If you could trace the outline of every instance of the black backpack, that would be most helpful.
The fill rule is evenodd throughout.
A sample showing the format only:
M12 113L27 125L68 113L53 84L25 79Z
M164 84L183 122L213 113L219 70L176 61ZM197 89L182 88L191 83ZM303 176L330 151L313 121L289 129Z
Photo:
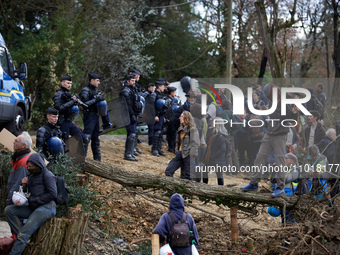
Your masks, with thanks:
M54 176L56 182L57 190L57 197L55 200L56 204L60 205L64 205L68 204L69 198L69 192L67 188L66 189L65 181L63 176Z
M188 225L186 221L186 215L187 215L184 211L181 220L177 220L173 212L169 212L169 216L170 216L174 224L170 232L169 245L173 248L182 247L186 247L190 246L190 230Z

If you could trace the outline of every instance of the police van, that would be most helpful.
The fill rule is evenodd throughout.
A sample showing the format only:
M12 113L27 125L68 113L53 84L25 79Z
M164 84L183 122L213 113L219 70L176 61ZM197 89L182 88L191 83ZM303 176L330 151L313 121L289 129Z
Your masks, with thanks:
M1 33L0 34L0 132L3 128L7 129L15 135L19 135L24 129L24 122L30 118L31 110L31 101L30 97L24 95L24 85L22 81L27 78L27 67L26 63L20 63L19 69L16 69Z

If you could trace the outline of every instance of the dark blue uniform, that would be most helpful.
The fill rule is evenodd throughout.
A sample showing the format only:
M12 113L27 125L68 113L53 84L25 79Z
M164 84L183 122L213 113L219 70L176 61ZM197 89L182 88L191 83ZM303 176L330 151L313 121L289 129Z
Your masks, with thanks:
M165 108L163 109L157 109L156 107L156 117L158 117L159 121L156 121L153 128L154 128L154 135L151 152L152 154L153 155L158 156L160 155L165 156L164 152L162 150L162 139L164 120ZM160 99L164 100L165 98L165 94L156 90L155 92L156 94L156 103L158 99Z
M142 110L142 104L138 92L134 86L131 86L125 85L121 92L120 93L120 97L124 98L127 104L129 112L130 118L130 124L125 127L127 132L127 135L125 147L124 159L132 161L138 161L134 156L134 152L137 140L137 137L136 132L137 134L138 116Z
M53 98L54 106L59 112L59 116L58 123L63 134L63 139L66 140L68 139L70 135L73 136L78 133L81 134L83 140L85 143L86 138L81 130L72 122L73 118L71 113L69 112L69 108L77 104L77 100L74 99L71 94L66 88L62 87L55 93L55 94Z
M84 133L87 139L91 141L91 147L93 154L93 160L101 161L100 143L99 136L99 118L98 109L96 103L105 99L97 92L96 87L89 83L87 87L83 88L81 92L80 97L83 102L88 105L88 108L83 110ZM88 141L85 145L85 154L87 153Z

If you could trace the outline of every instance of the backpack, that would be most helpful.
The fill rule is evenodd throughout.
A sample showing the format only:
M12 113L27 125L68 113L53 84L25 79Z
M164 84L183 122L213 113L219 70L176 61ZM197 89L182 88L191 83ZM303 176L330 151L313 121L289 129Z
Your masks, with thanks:
M64 205L68 204L69 198L69 192L67 188L66 187L64 177L60 176L55 176L56 183L57 189L57 195L56 204L60 205Z
M186 221L186 215L187 215L184 211L181 220L177 220L173 212L169 212L169 216L170 216L174 224L170 232L170 239L169 243L172 248L182 247L186 247L190 246L190 232L189 227Z
M57 197L55 200L56 204L60 205L64 205L68 204L69 198L69 192L67 188L66 189L65 181L63 176L54 176L56 182L57 190ZM44 176L45 178L45 173Z
M252 140L254 140L261 139L264 135L264 126L263 121L261 116L260 115L250 114L250 117L248 122L248 124L250 120L255 120L251 122L251 125L254 126L261 126L259 125L263 124L261 127L254 127L249 126L250 130L250 136Z

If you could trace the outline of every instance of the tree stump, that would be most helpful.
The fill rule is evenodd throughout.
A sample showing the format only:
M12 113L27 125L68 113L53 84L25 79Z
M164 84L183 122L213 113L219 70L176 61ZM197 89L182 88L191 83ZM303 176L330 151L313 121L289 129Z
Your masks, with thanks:
M81 209L68 208L67 218L64 219L60 218L53 218L46 221L33 235L31 239L30 243L28 243L24 251L23 255L76 255L80 253L84 241L85 235L87 228L89 219L89 215L84 211L79 210Z

